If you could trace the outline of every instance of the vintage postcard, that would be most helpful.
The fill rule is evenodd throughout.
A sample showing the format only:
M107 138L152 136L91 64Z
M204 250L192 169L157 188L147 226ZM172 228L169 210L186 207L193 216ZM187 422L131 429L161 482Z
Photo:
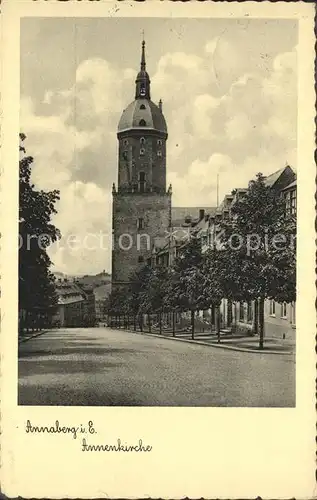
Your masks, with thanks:
M2 200L1 309L2 317L1 490L7 497L60 498L313 498L315 486L315 309L314 262L315 175L314 6L300 2L87 2L49 0L4 2L2 17Z

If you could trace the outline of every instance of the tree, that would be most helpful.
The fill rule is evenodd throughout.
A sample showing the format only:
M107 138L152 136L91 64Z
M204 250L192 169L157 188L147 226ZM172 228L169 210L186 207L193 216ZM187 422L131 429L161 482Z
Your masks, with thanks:
M226 270L226 276L224 282L225 294L236 300L256 300L259 305L259 331L260 335L259 348L264 349L264 302L266 298L289 301L294 300L296 292L296 251L294 243L294 239L296 232L296 223L294 219L286 216L284 199L271 188L265 184L265 180L262 174L258 174L255 180L250 182L247 191L231 208L231 218L222 225L224 230L221 237L222 245L221 253Z
M205 302L204 288L204 280L202 264L203 260L200 240L192 235L188 243L182 248L174 266L174 277L173 275L174 285L175 301L178 303L181 310L189 310L191 314L191 331L192 339L194 339L195 333L195 312L204 306Z
M209 248L204 255L203 264L203 297L202 301L206 303L208 307L215 309L215 324L219 343L220 341L220 308L221 300L229 295L226 285L227 274L226 263L222 251L215 248Z
M162 332L162 315L164 311L166 304L165 297L166 299L166 291L167 269L164 267L160 266L151 270L147 275L147 282L145 283L141 293L140 308L141 311L149 314L152 312L156 312L159 316L159 329L160 335Z
M143 314L147 312L146 307L144 300L144 293L148 285L148 284L152 270L150 266L146 265L131 275L130 277L128 289L127 288L126 293L125 306L127 311L133 316L134 320L134 330L136 330L136 322L137 316L139 319L139 326L141 331L143 331Z
M109 299L109 311L111 318L111 325L113 328L113 318L115 318L116 325L117 327L121 325L120 317L126 312L125 307L126 292L125 287L121 286L115 286L112 290Z
M19 309L21 321L20 328L32 328L48 324L57 306L57 299L54 282L54 276L50 271L51 261L47 253L48 246L60 238L60 232L51 222L52 216L56 214L55 204L59 197L58 190L50 191L37 190L31 180L31 172L33 161L32 156L27 156L23 143L26 138L25 134L20 134L19 192Z

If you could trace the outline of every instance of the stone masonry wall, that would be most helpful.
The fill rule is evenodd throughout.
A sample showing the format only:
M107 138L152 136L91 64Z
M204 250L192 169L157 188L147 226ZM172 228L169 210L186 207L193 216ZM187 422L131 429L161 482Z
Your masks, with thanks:
M150 256L154 238L158 236L164 236L166 231L169 226L171 206L171 196L167 194L143 193L120 194L116 193L113 196L113 239L112 262L112 282L127 282L132 273L141 267L146 263L146 259ZM139 219L143 220L143 227L139 229L138 226Z

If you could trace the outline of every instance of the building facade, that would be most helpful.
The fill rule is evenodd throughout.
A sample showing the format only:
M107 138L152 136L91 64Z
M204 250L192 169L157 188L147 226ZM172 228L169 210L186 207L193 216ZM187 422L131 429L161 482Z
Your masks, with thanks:
M166 122L162 110L162 101L156 104L151 100L150 79L146 70L145 49L145 41L142 46L140 70L135 81L135 99L123 112L119 122L117 135L118 141L118 180L117 187L113 184L113 225L112 276L112 289L119 285L125 285L133 274L144 265L150 257L152 248L156 238L163 238L171 222L171 187L166 190L166 143L168 135Z
M92 287L88 285L79 285L76 281L66 278L56 280L56 290L58 298L58 305L56 313L53 319L54 325L58 327L90 327L95 326L96 321L95 298Z
M181 211L183 219L178 219L176 228L173 222L172 235L169 241L156 246L152 253L152 265L168 266L172 265L180 250L189 240L192 235L201 240L202 253L206 251L214 243L213 239L217 233L217 228L221 229L221 222L231 217L231 206L246 194L246 189L235 189L233 194L226 195L217 209L196 209L196 216L187 209ZM272 300L265 300L264 309L265 337L295 341L296 325L296 303L278 303ZM237 333L252 333L256 330L255 319L257 315L255 309L255 301L234 303L223 298L220 308L220 322L222 330L233 330ZM265 182L277 195L285 198L286 212L292 215L296 215L296 175L291 167L287 166L266 177ZM198 316L214 324L215 320L214 310L199 311Z

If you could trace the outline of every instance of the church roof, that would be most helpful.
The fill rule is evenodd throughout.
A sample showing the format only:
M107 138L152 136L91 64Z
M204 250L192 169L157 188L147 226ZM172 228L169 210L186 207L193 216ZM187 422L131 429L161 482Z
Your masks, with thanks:
M148 129L157 130L161 132L167 133L167 127L165 119L161 110L157 105L150 100L145 98L140 98L133 101L123 112L118 125L118 132L122 132L134 128L147 130Z

